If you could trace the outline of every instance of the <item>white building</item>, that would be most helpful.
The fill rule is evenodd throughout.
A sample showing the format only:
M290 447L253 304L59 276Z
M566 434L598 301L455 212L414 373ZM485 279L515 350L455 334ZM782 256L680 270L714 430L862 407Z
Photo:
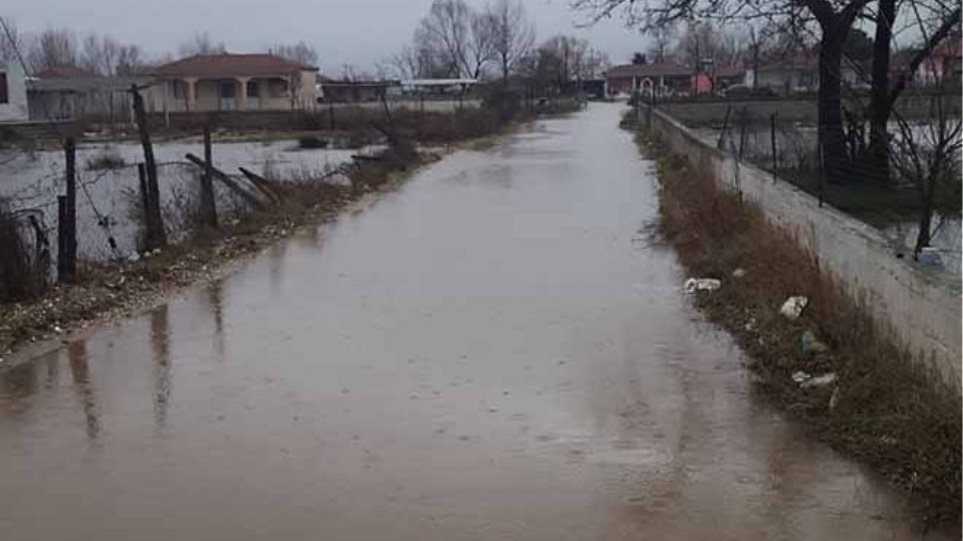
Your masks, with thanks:
M18 64L12 64L0 65L0 122L19 122L28 121L29 115L25 77L24 72Z

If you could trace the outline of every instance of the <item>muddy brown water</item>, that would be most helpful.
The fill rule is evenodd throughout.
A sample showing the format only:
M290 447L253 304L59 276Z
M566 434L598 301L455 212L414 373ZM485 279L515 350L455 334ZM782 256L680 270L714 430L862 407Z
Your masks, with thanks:
M653 164L639 159L630 135L616 129L620 106L599 104L570 118L546 120L484 152L459 152L419 173L408 183L362 210L278 245L222 281L198 287L139 317L74 337L63 348L0 372L0 540L343 539L465 540L778 539L919 539L904 501L877 478L808 436L754 394L740 352L727 335L704 322L679 290L683 277L672 253L649 242L641 230L657 216Z

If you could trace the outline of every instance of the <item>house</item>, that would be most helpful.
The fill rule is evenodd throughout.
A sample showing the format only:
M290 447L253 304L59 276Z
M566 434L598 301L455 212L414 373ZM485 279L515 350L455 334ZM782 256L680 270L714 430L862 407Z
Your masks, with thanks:
M713 74L715 82L714 90L719 91L734 85L746 85L750 83L748 72L745 68L738 66L726 66L717 68Z
M20 65L11 63L12 64L0 65L0 122L21 122L29 120L27 100L25 75Z
M956 41L950 40L933 49L929 55L920 63L916 71L912 75L909 82L916 86L934 86L944 84L954 84L959 85L963 74L963 56L961 56L961 44ZM891 77L895 80L899 80L908 69L912 59L918 55L918 50L905 50L894 53L891 62Z
M803 92L816 92L819 87L819 66L817 53L810 53L760 66L753 74L756 87L767 87L781 94L787 94ZM857 87L862 81L860 74L864 69L844 61L840 73L843 85L850 87Z
M688 94L692 89L692 83L693 69L670 63L653 63L651 64L632 64L616 66L606 71L606 78L609 95L628 95L637 90L647 93L654 92L658 95Z
M83 118L113 122L131 120L131 98L128 91L132 85L143 86L149 82L148 78L141 76L126 76L106 77L75 67L58 67L41 71L27 81L27 92L29 116L31 120L69 120Z
M156 67L148 73L155 80L145 93L145 101L154 112L212 112L216 111L301 110L313 109L316 104L316 81L318 68L304 65L271 54L223 54L196 55Z
M333 103L354 103L378 101L382 95L390 94L401 87L401 82L389 80L379 81L337 81L319 76L321 92L320 96L324 102Z

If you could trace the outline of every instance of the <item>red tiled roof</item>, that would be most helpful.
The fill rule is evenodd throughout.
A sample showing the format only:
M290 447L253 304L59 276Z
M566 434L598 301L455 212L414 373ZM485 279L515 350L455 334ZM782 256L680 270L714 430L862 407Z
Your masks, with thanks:
M317 71L317 67L307 66L276 56L268 54L225 54L197 55L159 66L153 70L152 74L157 76L214 77L252 77L284 75L305 70Z
M651 64L630 64L617 66L613 67L607 71L606 77L611 78L675 76L688 76L693 74L693 70L684 66L667 63L653 63Z
M92 72L78 67L70 66L63 66L61 67L54 67L43 70L35 74L35 77L39 79L62 79L85 78L90 78L96 75Z

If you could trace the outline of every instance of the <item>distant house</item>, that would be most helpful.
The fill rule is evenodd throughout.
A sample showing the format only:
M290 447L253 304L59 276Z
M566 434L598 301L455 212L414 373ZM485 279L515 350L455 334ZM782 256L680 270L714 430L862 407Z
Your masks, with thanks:
M819 71L818 56L814 53L800 55L794 58L787 59L761 66L753 74L756 87L767 87L781 94L788 94L802 92L816 92L819 87ZM857 86L861 81L859 73L861 70L856 66L843 61L841 68L841 78L844 86Z
M735 85L741 85L748 84L747 71L744 67L737 66L718 67L713 74L715 81L715 92Z
M659 95L689 94L692 90L693 69L670 63L655 63L653 64L632 64L616 66L610 69L606 74L608 93L613 96L631 94L637 90L647 93L654 92Z
M130 96L128 92L132 84L145 85L149 80L145 77L124 76L112 77L104 77L76 67L59 67L41 71L27 81L27 90L29 114L31 120L68 120L82 118L90 118L112 122L130 120L131 115Z
M276 110L302 110L315 108L317 95L316 82L318 68L297 63L269 54L224 54L197 55L159 66L150 71L155 83L146 91L145 100L154 112L198 112Z
M916 86L932 86L944 84L954 84L959 85L963 76L963 55L961 55L961 43L951 40L935 48L919 65L916 71L910 76L910 83ZM908 50L894 53L891 64L892 77L897 81L907 71L912 60L919 52L914 50Z
M22 122L28 120L29 116L27 100L25 75L19 64L0 65L0 122Z
M337 81L319 76L320 81L319 85L321 89L321 101L332 103L355 103L376 101L380 100L382 95L390 94L401 87L401 82L393 80L365 81Z

